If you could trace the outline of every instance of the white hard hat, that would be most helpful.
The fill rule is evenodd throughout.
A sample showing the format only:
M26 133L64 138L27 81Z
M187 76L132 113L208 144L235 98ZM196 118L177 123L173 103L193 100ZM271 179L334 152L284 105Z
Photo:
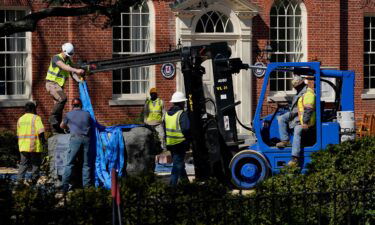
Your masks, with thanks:
M70 43L64 43L62 46L62 50L66 56L71 57L72 57L72 56L74 53L74 46Z
M170 102L175 103L181 102L185 102L187 100L185 94L181 92L177 92L179 91L176 92L173 94L171 99Z

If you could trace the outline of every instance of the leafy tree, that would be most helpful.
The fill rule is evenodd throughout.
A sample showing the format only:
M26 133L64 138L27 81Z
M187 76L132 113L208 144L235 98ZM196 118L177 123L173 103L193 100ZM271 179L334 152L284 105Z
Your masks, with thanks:
M20 32L35 31L38 22L46 18L53 17L65 17L88 16L94 21L101 15L106 17L106 22L104 22L103 27L108 27L112 25L115 18L119 16L124 9L141 4L144 0L44 0L47 7L39 11L33 12L16 21L10 21L0 24L0 36L8 36L12 34ZM33 0L28 0L29 5L33 4Z

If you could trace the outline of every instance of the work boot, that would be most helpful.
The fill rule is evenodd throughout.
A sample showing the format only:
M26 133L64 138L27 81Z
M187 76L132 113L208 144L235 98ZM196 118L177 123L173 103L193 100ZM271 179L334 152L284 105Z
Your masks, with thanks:
M299 165L299 158L294 156L292 156L292 158L287 164L288 167L298 167Z
M278 142L276 145L276 147L280 148L284 148L288 146L290 144L289 141L280 141L282 142Z

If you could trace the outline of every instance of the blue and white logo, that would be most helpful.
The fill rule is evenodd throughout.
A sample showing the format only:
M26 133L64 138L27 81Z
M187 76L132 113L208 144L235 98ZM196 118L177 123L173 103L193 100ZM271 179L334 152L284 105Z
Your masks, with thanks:
M253 68L252 71L255 76L259 78L263 77L265 75L266 69L263 69L267 66L263 63L261 62L257 62L253 65L256 67L260 67L258 68Z
M175 72L175 65L171 63L167 63L163 64L161 68L161 72L163 76L164 77L168 79L172 78L174 76Z

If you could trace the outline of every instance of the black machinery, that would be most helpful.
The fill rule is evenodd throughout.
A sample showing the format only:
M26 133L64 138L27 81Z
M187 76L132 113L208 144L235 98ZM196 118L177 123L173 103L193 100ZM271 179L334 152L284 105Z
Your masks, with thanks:
M238 140L236 124L236 115L235 106L241 102L235 102L233 89L232 74L237 73L242 69L247 69L252 66L243 63L239 58L228 58L232 55L230 49L225 41L208 45L185 47L172 51L131 56L120 58L116 58L85 63L81 63L80 67L92 73L134 67L138 67L165 63L170 62L181 62L181 66L184 79L185 91L188 100L187 104L189 116L191 122L192 136L192 145L196 179L205 179L209 177L215 176L223 180L229 181L229 163L235 153L239 151L240 140ZM203 74L205 74L205 68L201 65L206 59L211 59L213 71L215 100L216 111L215 115L208 114L206 110L206 103L210 101L212 105L212 99L205 99L203 88Z

